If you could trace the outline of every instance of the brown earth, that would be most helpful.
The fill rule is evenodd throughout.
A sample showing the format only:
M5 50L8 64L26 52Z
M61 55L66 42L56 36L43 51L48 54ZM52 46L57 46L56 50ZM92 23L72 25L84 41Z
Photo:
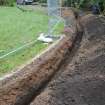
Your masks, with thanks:
M80 21L81 24L83 28L83 34L78 34L78 36L73 49L72 50L68 55L68 56L64 63L60 66L59 71L54 77L51 81L39 94L33 101L30 105L105 105L105 18L91 15L86 15L88 16L83 16Z
M56 44L50 49L45 53L42 54L39 58L35 59L34 59L29 63L23 67L22 66L21 70L11 76L6 78L1 81L0 82L0 105L30 105L44 105L105 105L105 18L103 17L96 16L90 15L82 16L79 20L75 20L74 12L70 11L69 10L69 14L67 8L62 11L65 13L63 17L65 18L67 25L66 29L64 31L67 36L60 40L56 46Z

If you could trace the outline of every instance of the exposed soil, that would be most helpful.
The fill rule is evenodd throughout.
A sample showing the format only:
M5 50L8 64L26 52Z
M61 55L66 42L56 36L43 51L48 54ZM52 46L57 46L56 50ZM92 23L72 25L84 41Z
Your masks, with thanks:
M71 8L63 8L62 11L62 16L66 21L65 20L66 26L64 30L64 31L67 36L66 38L61 41L60 40L59 46L55 47L50 50L45 54L34 62L33 62L29 65L28 66L23 68L22 71L17 74L13 75L14 80L10 79L13 77L7 79L7 81L4 80L1 84L1 88L0 93L0 105L105 105L105 17L100 16L86 15L83 16L79 18L75 12L71 11Z
M79 34L75 45L73 49L63 64L59 69L59 71L54 77L48 85L44 89L33 101L30 105L105 105L105 18L100 17L96 16L88 15L89 16L84 16L81 20L82 25L84 28L84 32L82 37L82 34Z

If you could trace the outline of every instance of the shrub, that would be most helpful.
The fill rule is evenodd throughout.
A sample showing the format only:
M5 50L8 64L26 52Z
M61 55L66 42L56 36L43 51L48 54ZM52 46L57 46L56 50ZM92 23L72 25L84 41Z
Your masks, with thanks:
M17 1L14 0L0 0L0 5L13 6L15 4L13 3Z
M47 0L39 0L40 3L47 3Z

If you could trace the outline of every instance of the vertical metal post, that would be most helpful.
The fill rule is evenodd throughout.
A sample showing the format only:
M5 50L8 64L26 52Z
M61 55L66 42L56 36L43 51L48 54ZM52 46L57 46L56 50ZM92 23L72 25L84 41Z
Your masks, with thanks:
M61 12L60 5L60 0L47 0L48 8L48 14L50 19L49 20L48 26L49 24L48 29L48 35L51 36L52 36L52 32L53 28L57 23L59 20L58 21L58 16L60 16L61 15L60 10Z

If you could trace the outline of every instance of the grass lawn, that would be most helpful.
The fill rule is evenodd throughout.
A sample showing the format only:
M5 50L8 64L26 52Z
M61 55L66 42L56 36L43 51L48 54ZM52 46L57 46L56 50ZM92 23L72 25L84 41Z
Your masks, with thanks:
M0 56L1 56L27 43L36 39L41 32L47 32L48 26L48 16L41 11L31 11L23 12L17 8L15 7L0 7ZM23 64L30 59L47 47L47 46L40 42L36 42L36 43L29 47L3 59L0 59L0 75L4 74L12 70L17 68L19 66Z

